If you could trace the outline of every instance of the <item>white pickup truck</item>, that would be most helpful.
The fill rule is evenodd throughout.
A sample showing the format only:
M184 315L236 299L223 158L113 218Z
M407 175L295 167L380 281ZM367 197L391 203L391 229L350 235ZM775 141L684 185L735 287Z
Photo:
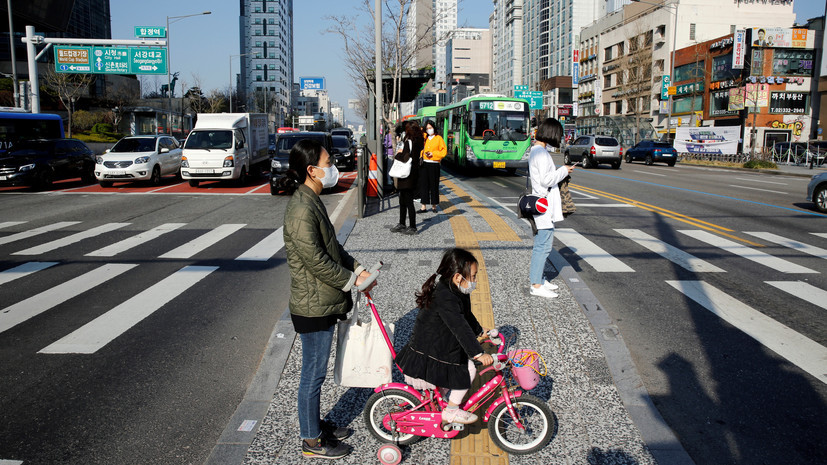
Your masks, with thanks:
M190 186L197 187L200 181L213 180L236 180L240 186L245 184L251 169L263 166L269 161L268 148L268 130L267 115L247 113L198 113L195 127L188 136L184 145L181 167L181 178L189 181Z

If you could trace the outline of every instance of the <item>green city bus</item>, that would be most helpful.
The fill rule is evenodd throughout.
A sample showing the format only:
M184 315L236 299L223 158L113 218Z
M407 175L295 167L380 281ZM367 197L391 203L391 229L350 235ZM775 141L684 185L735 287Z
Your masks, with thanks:
M443 134L448 150L446 160L458 167L467 169L480 168L498 168L505 169L512 174L519 168L527 169L531 142L529 105L525 100L512 98L496 94L480 94L468 97L457 103L439 108L436 113L436 124Z
M407 119L417 121L419 125L423 127L424 131L424 124L429 120L435 121L437 111L439 107L435 106L430 106L426 107L423 107L418 110L415 116L410 117Z

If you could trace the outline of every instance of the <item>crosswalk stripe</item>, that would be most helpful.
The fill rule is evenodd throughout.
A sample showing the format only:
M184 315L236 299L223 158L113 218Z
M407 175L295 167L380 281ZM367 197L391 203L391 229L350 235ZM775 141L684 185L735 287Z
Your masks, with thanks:
M93 270L15 304L0 310L0 333L5 331L97 286L137 266L133 264L106 264Z
M24 221L10 221L6 222L0 222L0 229L1 229L18 225L23 224L26 222Z
M701 281L665 281L671 286L738 329L824 383L827 383L827 348L743 303L714 287Z
M219 268L214 266L188 266L181 269L107 312L68 335L39 351L39 353L56 354L65 354L69 353L90 354L95 352L159 309L164 305Z
M224 224L181 246L160 256L159 258L184 259L189 258L244 227L247 224Z
M48 268L59 263L57 262L28 262L0 273L0 285L28 275Z
M693 238L760 264L785 273L819 273L817 271L804 267L735 242L725 238L700 230L679 230L679 232Z
M40 227L3 237L0 237L0 245L6 244L38 235L81 223L78 221L67 221L65 222L60 222Z
M566 228L555 229L554 237L558 239L597 271L602 272L634 272L634 270L602 249L591 241L572 229Z
M92 256L111 257L152 240L174 230L186 225L186 223L166 223L132 237L128 238L116 243L86 254L88 256Z
M793 249L797 250L816 257L827 259L827 250L801 242L790 239L767 232L744 232L747 234Z
M644 232L637 229L615 229L615 231L630 239L649 250L658 254L678 265L692 272L725 272L725 270L713 265L706 261L687 253Z
M827 233L810 233L817 236L819 237L826 238L827 238Z
M270 259L284 247L283 232L283 227L280 228L265 238L257 244L236 258L236 260L262 261L266 261Z
M85 231L79 232L70 236L27 249L11 254L14 255L39 255L63 247L74 244L83 240L91 238L129 225L132 223L108 223Z
M824 309L827 309L827 291L821 289L801 281L765 281L766 283L792 295Z

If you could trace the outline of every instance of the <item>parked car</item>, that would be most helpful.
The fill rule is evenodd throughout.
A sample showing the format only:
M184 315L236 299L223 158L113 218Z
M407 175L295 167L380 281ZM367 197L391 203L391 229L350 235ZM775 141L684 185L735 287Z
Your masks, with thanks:
M625 159L626 163L631 163L636 160L643 160L647 165L651 165L655 162L663 162L668 164L669 167L674 166L677 160L677 152L669 143L652 140L644 140L639 142L625 152Z
M564 155L564 163L567 165L581 161L584 168L596 167L602 163L609 163L615 169L619 169L621 162L623 151L619 143L616 138L608 136L596 135L584 135L577 138L572 144L565 148Z
M815 205L816 210L823 213L827 213L827 172L824 172L817 175L813 176L807 187L807 201L812 201Z
M82 141L75 139L37 139L17 142L12 150L0 157L0 185L11 186L21 185L34 187L38 189L46 189L50 187L53 181L80 177L83 181L89 183L94 182L93 172L95 164L95 156L93 151Z
M347 137L350 142L353 142L353 131L349 128L339 127L341 128L335 128L330 131L331 135L336 136L343 136Z
M179 175L182 157L182 150L177 141L173 137L166 135L147 136L131 136L123 138L103 154L97 157L94 172L95 176L102 187L111 187L114 181L147 181L153 185L159 185L163 175Z
M333 149L336 153L337 166L347 171L353 171L356 167L356 147L351 142L348 137L340 135L332 135Z
M336 155L331 134L327 132L286 132L277 134L276 149L271 159L271 175L270 180L271 194L277 195L278 191L276 184L280 175L286 172L289 168L289 153L293 146L299 141L303 139L313 139L319 141L329 154L337 165L339 164Z
M277 135L275 134L269 134L268 137L268 153L271 157L275 154L276 150L276 145Z

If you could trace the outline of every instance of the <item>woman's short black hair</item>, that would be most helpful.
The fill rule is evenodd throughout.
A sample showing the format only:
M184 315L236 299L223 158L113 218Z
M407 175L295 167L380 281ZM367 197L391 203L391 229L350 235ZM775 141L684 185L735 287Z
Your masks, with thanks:
M280 189L292 195L299 186L304 183L307 177L307 166L318 166L323 148L319 141L311 139L302 139L295 144L290 151L289 160L289 168L285 176L278 180L277 184Z
M437 128L437 127L434 121L432 120L426 120L421 128L426 129L428 125L431 125L434 129L436 132Z
M545 143L554 147L560 147L561 139L563 135L563 128L560 122L553 118L547 118L541 122L536 132L535 139Z

